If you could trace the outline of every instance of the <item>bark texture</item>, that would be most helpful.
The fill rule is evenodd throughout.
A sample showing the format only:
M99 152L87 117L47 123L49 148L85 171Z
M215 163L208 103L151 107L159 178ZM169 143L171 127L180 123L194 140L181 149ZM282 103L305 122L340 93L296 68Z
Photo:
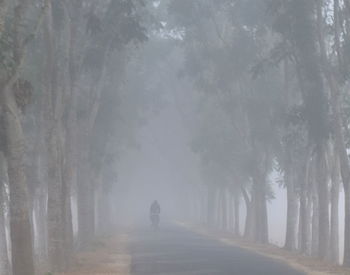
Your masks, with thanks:
M6 219L6 204L5 185L8 181L7 176L7 169L6 160L4 155L0 150L0 274L5 275L10 274L10 266L8 250L7 244L6 227L7 224Z

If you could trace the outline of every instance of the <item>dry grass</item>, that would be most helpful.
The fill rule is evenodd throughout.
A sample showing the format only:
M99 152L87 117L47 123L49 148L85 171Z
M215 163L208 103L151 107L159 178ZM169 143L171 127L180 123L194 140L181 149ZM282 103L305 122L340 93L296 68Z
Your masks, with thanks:
M243 239L238 239L233 236L233 234L220 231L209 230L203 227L190 225L182 223L178 224L207 237L218 240L226 244L240 247L257 253L277 260L285 263L292 267L305 273L311 275L324 275L329 274L350 275L350 269L335 265L330 264L311 257L301 255L284 250L279 247L272 245L258 245Z
M128 234L116 234L115 236L102 238L94 242L91 251L79 253L75 257L73 266L69 272L58 274L57 275L105 275L130 275L130 267L131 257L128 251Z

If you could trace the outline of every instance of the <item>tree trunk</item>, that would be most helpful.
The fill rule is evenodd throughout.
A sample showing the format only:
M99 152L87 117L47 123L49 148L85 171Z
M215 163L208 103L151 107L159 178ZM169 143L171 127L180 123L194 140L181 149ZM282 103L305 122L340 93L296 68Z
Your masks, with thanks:
M318 255L320 259L326 260L329 255L330 228L329 227L329 195L327 173L327 166L325 153L325 148L320 148L320 150L317 154L316 158L317 164L317 182L318 186L319 220L319 240Z
M48 181L47 221L48 239L48 253L50 270L54 272L64 271L66 267L65 256L64 229L65 231L64 216L65 202L63 196L62 163L63 165L63 150L62 127L61 123L63 111L62 105L63 103L63 92L58 90L58 68L55 61L55 38L60 36L58 33L54 34L53 25L51 1L48 2L49 7L45 27L45 37L47 57L46 60L46 84L45 105L46 127L47 157Z
M318 254L318 250L319 244L318 246L319 238L319 210L318 205L319 207L318 200L318 195L316 189L315 182L313 182L312 199L313 210L312 215L312 238L311 255L313 256L317 256Z
M34 205L35 209L34 208L35 214L35 226L37 230L36 239L36 250L38 254L38 260L37 258L38 263L41 267L45 266L48 260L48 253L47 238L48 240L47 231L47 188L38 191Z
M111 221L112 217L111 210L110 198L109 191L108 193L103 186L98 190L98 214L97 218L98 224L97 230L100 235L104 235L109 233L111 229L112 225Z
M339 196L340 182L339 163L339 159L336 154L333 158L333 162L331 174L331 180L332 184L331 191L331 226L330 241L330 245L331 261L337 264L339 263Z
M66 162L62 165L64 170L62 177L62 203L63 208L62 212L63 216L63 222L64 226L63 231L63 237L65 256L64 262L67 267L71 265L72 257L74 246L73 225L72 221L73 219L72 215L71 196L71 188L76 178L75 172L73 163L71 167L71 161L67 159L70 158L69 153L67 156L67 149L66 152Z
M68 106L67 111L68 112L67 116L68 118L65 124L65 160L63 166L63 173L62 177L63 183L64 219L65 226L64 229L64 237L66 261L68 267L71 263L74 247L73 220L72 213L71 197L73 188L77 188L77 170L78 168L77 163L78 157L77 146L78 148L77 139L77 132L78 128L77 123L77 113L78 93L76 87L77 76L76 53L75 53L77 41L77 20L80 16L80 7L81 3L75 2L71 15L67 14L69 17L69 33L68 54L69 86L69 96L66 97L65 105ZM72 13L77 16L72 17Z
M234 197L234 231L236 236L239 237L240 235L240 198L238 194L236 193L235 192Z
M10 266L8 250L7 244L6 227L5 213L6 209L5 188L5 184L7 181L7 169L6 160L4 155L0 150L0 273L1 275L5 275L10 274Z
M300 199L299 230L299 250L303 255L307 255L310 244L309 231L310 223L311 219L309 217L309 213L311 210L310 205L311 207L310 201L308 201L308 189L310 182L310 165L311 159L308 153L306 160L305 170L302 166L303 171L301 177Z
M261 213L262 221L262 236L261 241L263 244L267 244L269 242L268 225L268 218L267 205L267 201L265 191L265 189L263 194L262 195L262 199L261 197L262 203ZM265 181L264 182L265 184Z
M248 239L253 240L254 236L253 223L253 215L252 210L254 206L253 205L253 199L249 199L249 196L246 190L242 187L241 189L242 193L246 206L246 217L245 222L244 237Z
M253 180L253 185L254 183L253 189L254 197L253 195L254 202L254 206L255 228L254 226L255 232L255 241L264 244L268 243L268 231L267 212L267 208L265 190L265 177L262 172L258 174L260 175L255 175L255 178Z
M94 190L91 178L92 178L91 172L89 168L88 147L86 139L80 151L81 157L79 162L78 177L78 191L77 195L78 217L79 247L82 248L85 246L90 244L94 235L95 229L94 231L95 219L94 215L95 211L94 194Z
M75 106L76 98L74 94L70 97L70 104L66 103L69 107L68 120L66 123L65 139L64 154L65 158L62 164L62 200L63 208L62 212L63 216L64 228L63 236L65 252L65 262L68 267L71 263L74 247L73 224L72 210L71 199L72 188L76 187L77 181L77 163L76 140L76 104Z
M34 144L30 158L31 160L31 165L30 169L33 171L27 174L32 176L27 179L32 181L35 186L35 190L33 190L33 224L35 229L34 242L34 249L36 253L36 257L35 261L36 265L47 269L48 258L47 241L47 187L48 182L47 167L47 160L46 162L47 153L45 139L45 116L44 112L45 100L45 96L41 96L38 108L39 109L37 121L38 125L36 129L37 131L35 138ZM44 83L43 90L46 90L46 85Z
M344 236L345 241L344 242L344 254L343 265L348 267L349 265L350 267L350 235L349 237L350 231L350 194L349 189L344 189L345 210L345 232L343 233L348 234Z
M294 180L293 173L291 167L287 167L285 174L285 179L287 191L287 217L286 230L285 249L292 251L296 250L297 244L297 231L298 215L297 210L298 212L298 207L297 196L294 185Z
M53 130L50 134L48 148L48 174L49 178L48 191L48 212L47 216L48 228L48 249L50 269L55 272L60 271L64 271L65 263L65 256L63 235L64 229L64 223L62 209L63 208L62 193L61 163L60 148L58 138L57 140L58 132Z
M306 243L306 253L307 255L311 255L311 249L312 231L312 192L309 191L308 193L307 206L306 225L306 236L307 234Z
M14 98L11 87L5 87L5 90L1 91L3 96L2 98L4 129L4 133L6 142L6 155L8 166L8 172L10 192L10 222L12 257L13 275L34 275L34 265L32 231L30 216L29 197L25 175L24 160L24 138L20 116L20 112Z

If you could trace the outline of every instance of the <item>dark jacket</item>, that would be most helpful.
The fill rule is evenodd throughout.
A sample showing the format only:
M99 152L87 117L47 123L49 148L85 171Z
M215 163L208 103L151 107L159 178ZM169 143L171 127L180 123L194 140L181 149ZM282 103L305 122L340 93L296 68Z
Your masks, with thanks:
M150 209L150 213L153 214L160 214L160 204L159 206L158 202L153 202Z

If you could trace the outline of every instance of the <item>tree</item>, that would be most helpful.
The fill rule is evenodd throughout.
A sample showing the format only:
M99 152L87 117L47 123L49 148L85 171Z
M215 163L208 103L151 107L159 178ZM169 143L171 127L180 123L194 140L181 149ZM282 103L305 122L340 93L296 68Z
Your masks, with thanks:
M2 72L0 83L1 91L2 117L4 133L6 158L8 165L8 172L10 191L10 217L13 275L28 274L34 274L33 249L32 237L29 208L29 200L24 168L24 139L21 118L21 107L19 99L24 103L30 92L30 86L24 81L18 78L25 54L26 47L33 34L31 33L27 34L24 28L26 17L29 7L29 2L24 0L18 2L13 11L13 22L9 27L4 30L5 35L1 37L3 41L11 36L11 44L7 50L10 54L9 67L3 66L7 63L2 64ZM39 25L43 16L45 7L40 13L38 21L34 29L34 34Z

